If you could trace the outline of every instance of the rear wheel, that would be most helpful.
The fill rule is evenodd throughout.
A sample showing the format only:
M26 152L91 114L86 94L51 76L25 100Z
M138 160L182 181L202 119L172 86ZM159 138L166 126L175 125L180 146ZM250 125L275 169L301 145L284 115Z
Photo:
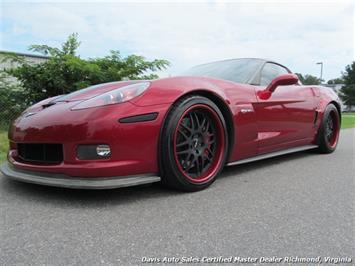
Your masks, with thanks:
M318 134L318 146L319 144L318 150L322 153L330 153L334 151L335 150L338 143L339 134L340 130L340 118L339 113L337 109L333 104L330 104L326 107L320 128Z
M163 179L163 183L171 187L189 191L195 191L203 189L212 184L223 167L226 161L228 142L225 121L222 114L216 105L210 100L204 97L198 96L190 96L177 101L167 116L161 136L161 170Z

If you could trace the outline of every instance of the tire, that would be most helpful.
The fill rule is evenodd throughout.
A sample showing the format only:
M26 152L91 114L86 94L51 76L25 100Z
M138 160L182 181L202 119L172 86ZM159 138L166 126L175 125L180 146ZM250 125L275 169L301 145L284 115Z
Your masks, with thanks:
M161 133L160 146L160 169L162 177L162 183L172 188L187 191L198 191L206 188L212 184L222 169L227 159L228 139L225 121L221 112L213 102L207 98L197 95L182 98L173 105L167 116Z
M335 150L338 143L339 136L340 130L340 115L337 109L333 104L329 104L325 109L321 124L318 133L318 140L317 138L318 146L318 151L321 153L331 153Z

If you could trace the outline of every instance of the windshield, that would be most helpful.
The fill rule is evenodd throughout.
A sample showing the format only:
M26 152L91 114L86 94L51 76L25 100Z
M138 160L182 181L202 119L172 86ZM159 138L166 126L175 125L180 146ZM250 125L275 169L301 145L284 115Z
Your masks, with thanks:
M231 81L239 83L247 83L254 73L258 70L259 66L264 62L260 59L254 59L244 58L242 59L237 59L229 60L214 62L196 66L183 73L183 75L194 76L199 76L212 77Z

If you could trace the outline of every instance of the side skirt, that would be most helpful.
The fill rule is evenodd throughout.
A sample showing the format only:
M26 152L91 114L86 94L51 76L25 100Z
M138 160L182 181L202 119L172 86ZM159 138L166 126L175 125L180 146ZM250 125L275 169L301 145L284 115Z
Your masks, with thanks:
M252 157L236 161L228 163L227 166L239 165L240 164L248 163L260 160L274 157L292 153L298 152L306 150L314 149L318 147L317 145L305 145L307 146L303 146L287 149L283 150L269 153L265 154L259 155Z

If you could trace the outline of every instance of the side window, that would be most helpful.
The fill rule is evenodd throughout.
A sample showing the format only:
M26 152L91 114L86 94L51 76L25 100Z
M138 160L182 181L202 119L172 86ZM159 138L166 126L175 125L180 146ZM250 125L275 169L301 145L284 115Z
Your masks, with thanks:
M266 63L262 70L261 74L260 85L262 86L266 86L270 84L270 83L274 78L283 74L287 74L289 72L284 67L271 63Z

